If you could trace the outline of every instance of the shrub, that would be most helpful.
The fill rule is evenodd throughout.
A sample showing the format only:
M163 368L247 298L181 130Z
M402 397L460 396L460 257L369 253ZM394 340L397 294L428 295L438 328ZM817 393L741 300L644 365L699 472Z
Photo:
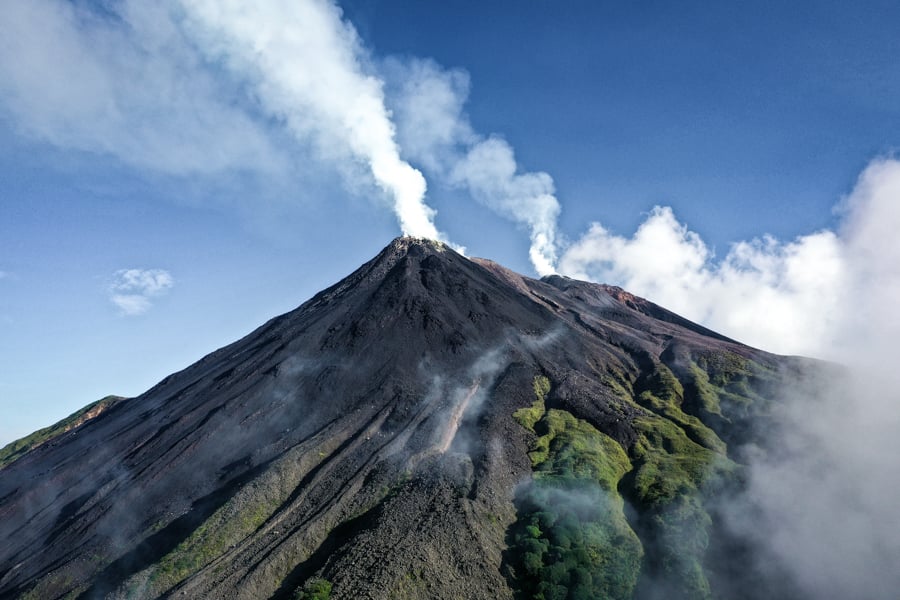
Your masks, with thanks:
M322 578L316 578L309 581L301 588L296 591L294 596L294 600L329 600L332 589L332 583Z

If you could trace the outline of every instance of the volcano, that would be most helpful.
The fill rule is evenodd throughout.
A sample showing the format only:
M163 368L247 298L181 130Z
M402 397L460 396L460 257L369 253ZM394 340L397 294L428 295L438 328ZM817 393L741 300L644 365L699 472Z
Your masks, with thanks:
M741 484L743 448L770 416L778 387L806 367L801 359L776 356L742 345L616 287L551 276L538 280L519 275L491 261L467 258L438 242L400 237L348 277L241 339L166 378L141 396L113 401L22 453L0 471L0 596L31 598L652 598L664 590L667 598L731 597L753 578L752 548L730 535L718 516L714 499Z

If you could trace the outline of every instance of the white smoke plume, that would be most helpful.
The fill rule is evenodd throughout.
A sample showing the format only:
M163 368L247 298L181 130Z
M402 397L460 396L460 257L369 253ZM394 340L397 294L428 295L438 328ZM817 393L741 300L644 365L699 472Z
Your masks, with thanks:
M113 155L129 165L177 175L216 173L236 169L268 173L289 171L293 155L312 144L317 158L346 173L356 171L346 165L357 161L389 196L403 234L444 240L433 224L434 212L425 202L426 183L422 174L400 158L390 115L385 106L381 80L368 68L368 57L352 25L342 20L341 10L332 2L321 0L240 2L236 1L170 0L156 4L129 0L99 5L59 0L12 0L4 5L5 34L0 41L0 106L20 132L61 147ZM298 143L294 147L284 144L275 124L283 124ZM230 77L222 77L224 64Z
M451 174L451 180L468 188L475 198L504 216L527 226L530 231L531 246L529 252L530 259L538 274L543 276L555 273L556 251L556 221L560 208L556 198L552 178L545 173L517 173L517 166L512 149L507 142L498 138L487 138L470 147L463 159L456 164Z
M432 61L417 60L404 63L395 60L387 62L385 69L389 81L395 82L391 102L397 120L399 139L406 156L423 165L426 171L451 185L466 189L474 198L499 214L528 229L531 242L529 254L535 270L542 276L554 273L557 259L557 233L556 220L560 211L552 178L544 172L521 172L509 143L496 136L485 137L475 133L463 109L469 90L469 79L464 71L443 69Z
M311 146L315 157L348 176L352 185L363 169L390 198L403 234L447 241L434 224L435 211L425 202L426 180L405 158L412 159L449 185L467 190L472 197L530 231L532 264L540 275L554 273L557 256L556 220L560 209L549 174L521 170L507 141L475 134L463 110L470 82L463 71L446 71L429 61L387 61L381 69L399 81L387 98L383 81L352 24L344 20L340 8L329 0L271 0L249 3L232 0L169 0L153 4L130 0L100 5L59 0L11 0L3 11L8 33L0 42L0 108L20 132L60 147L112 155L132 166L174 175L214 174L233 170L282 174L297 170ZM283 130L296 141L295 147L284 143ZM388 103L398 119L396 132Z
M422 174L400 158L393 125L385 105L381 80L365 71L366 53L353 26L343 20L340 8L325 0L246 2L235 0L182 0L191 31L203 41L203 49L214 59L222 59L237 76L247 80L266 111L282 120L300 138L314 137L323 153L346 150L355 158L365 162L378 185L392 196L396 215L404 234L443 240L433 223L434 212L425 202L426 183Z

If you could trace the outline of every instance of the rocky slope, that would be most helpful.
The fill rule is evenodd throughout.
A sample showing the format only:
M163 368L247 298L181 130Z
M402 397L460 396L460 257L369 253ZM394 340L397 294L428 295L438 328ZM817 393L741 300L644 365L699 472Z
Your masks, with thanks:
M98 416L103 412L125 398L118 396L109 395L82 408L65 418L52 425L37 431L23 438L13 441L0 449L0 469L13 462L37 447L82 425L88 421Z
M538 280L523 277L489 261L466 258L435 242L400 237L350 276L235 343L170 376L139 397L111 405L99 415L25 453L0 472L0 597L32 598L151 598L162 597L273 598L651 598L663 589L667 598L756 597L737 583L754 579L751 550L721 527L712 498L740 485L740 449L767 418L777 385L802 367L798 360L774 356L734 342L622 290L554 276Z

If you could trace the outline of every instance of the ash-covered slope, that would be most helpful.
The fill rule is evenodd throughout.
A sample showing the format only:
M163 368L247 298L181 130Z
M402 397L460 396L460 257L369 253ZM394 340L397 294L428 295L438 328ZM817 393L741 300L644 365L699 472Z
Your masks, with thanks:
M0 472L0 597L153 598L160 596L242 598L328 597L339 598L466 598L651 596L662 586L669 597L736 596L741 573L750 578L749 562L736 569L715 557L747 549L721 531L707 497L714 486L740 479L736 450L768 411L770 392L794 362L740 345L616 288L553 276L540 281L523 277L489 261L465 258L435 242L400 237L346 279L236 342L21 457Z

